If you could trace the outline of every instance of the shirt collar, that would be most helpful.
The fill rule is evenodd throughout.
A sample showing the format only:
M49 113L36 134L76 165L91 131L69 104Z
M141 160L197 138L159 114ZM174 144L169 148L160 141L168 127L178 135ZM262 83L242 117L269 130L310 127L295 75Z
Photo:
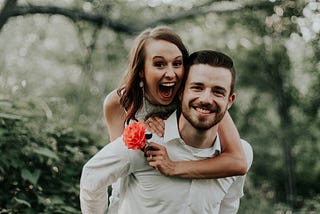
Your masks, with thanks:
M167 142L176 139L181 139L179 132L178 125L177 115L177 111L174 111L165 122L164 140L164 142Z
M177 111L174 111L165 122L164 141L165 143L174 140L178 140L187 147L192 150L195 150L193 153L196 151L198 155L196 156L201 156L206 157L210 156L212 157L220 154L221 152L221 146L220 139L218 133L217 134L215 141L212 147L205 149L200 149L189 146L182 140L179 131L178 126Z

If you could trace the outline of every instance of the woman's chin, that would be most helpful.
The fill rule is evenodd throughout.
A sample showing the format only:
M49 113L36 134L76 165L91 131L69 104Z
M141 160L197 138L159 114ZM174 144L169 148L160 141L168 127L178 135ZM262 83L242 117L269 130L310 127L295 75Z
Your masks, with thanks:
M149 102L155 105L167 105L171 104L174 98L173 93L171 93L168 97L168 94L157 93L157 95L152 97L154 98L152 99L150 99L150 97L146 95L145 95Z
M159 101L160 104L163 105L168 105L173 101L173 97L161 97L161 99Z

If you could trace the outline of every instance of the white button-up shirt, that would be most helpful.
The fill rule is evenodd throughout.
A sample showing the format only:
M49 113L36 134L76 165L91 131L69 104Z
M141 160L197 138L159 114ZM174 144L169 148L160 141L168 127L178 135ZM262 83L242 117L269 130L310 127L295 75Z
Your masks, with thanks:
M188 179L173 177L167 177L162 175L156 170L149 166L142 151L138 150L131 150L126 147L121 136L119 138L107 145L86 163L83 169L80 184L80 199L82 212L92 214L105 213L107 209L107 193L106 188L121 177L121 182L119 208L118 213L121 214L135 213L140 214L144 213L185 214L191 213L198 214L224 214L237 213L240 198L243 194L243 188L245 176L238 176L216 179ZM158 143L166 147L169 156L173 161L182 160L198 160L213 157L221 152L220 142L218 135L213 146L205 149L200 149L188 146L181 140L178 129L176 111L165 122L165 131L163 139L155 135L150 141ZM242 140L242 144L248 159L248 165L250 166L253 158L251 146L246 142Z

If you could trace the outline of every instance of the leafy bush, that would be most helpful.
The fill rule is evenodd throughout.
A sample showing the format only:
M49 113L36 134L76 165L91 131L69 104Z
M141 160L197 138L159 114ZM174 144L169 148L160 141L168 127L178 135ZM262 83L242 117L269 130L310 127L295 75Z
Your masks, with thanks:
M95 145L95 141L89 133L60 124L56 121L49 121L46 117L45 113L33 102L14 102L3 99L0 103L0 150L1 154L0 165L0 213L79 213L79 182L82 166L98 149Z

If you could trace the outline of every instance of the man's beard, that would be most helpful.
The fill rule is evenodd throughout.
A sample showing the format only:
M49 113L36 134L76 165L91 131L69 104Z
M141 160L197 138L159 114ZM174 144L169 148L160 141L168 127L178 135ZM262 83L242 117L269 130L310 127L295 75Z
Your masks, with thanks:
M192 116L188 113L190 112L189 109L184 109L186 108L182 107L182 113L186 120L195 128L202 131L205 131L213 127L219 123L223 118L227 110L227 106L224 111L220 111L222 110L218 107L216 109L216 115L214 119L209 119L208 121L208 117L198 118L192 118ZM190 106L189 108L191 108Z

